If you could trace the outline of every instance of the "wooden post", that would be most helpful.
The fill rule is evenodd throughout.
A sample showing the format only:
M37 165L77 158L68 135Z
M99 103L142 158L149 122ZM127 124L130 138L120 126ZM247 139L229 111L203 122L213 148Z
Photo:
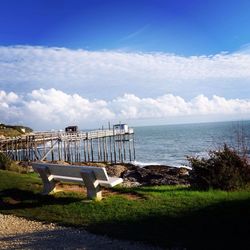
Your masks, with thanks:
M113 128L113 143L114 157L114 161L116 165L116 137L114 127Z
M109 144L110 158L110 159L111 164L113 160L112 151L112 147L111 134L109 137ZM109 132L111 132L111 128L110 123L109 121Z
M125 145L126 147L126 143L125 139L126 141L126 136L124 133L123 138L123 151L124 161L126 161L126 150Z
M74 140L74 149L73 147L74 155L74 159L75 157L74 162L77 162L77 152L78 154L77 149L77 139L76 138L72 140Z
M94 161L93 148L93 142L91 137L90 141L91 145L91 157L92 163Z
M46 153L46 147L45 136L43 134L43 155L47 154ZM46 158L45 159L46 161Z
M108 154L107 141L106 130L105 132L104 142L105 154L106 162L108 162Z
M52 148L51 153L51 160L53 163L54 159L54 151ZM53 147L53 143L52 134L51 137L51 147Z
M84 142L84 162L86 162L86 157L87 159L86 154L86 139L82 142Z
M97 151L98 155L98 162L100 162L100 157L101 159L100 152L100 144L99 140L100 142L99 136L97 131L97 147L98 153Z
M71 161L70 154L70 141L68 138L67 143L67 161L70 162Z
M64 139L63 144L63 151L64 161L66 161L66 143Z
M134 138L134 134L132 134L133 142L132 140L133 144L133 154L134 158L133 156L134 160L133 158L134 162L136 158L135 155L135 145L134 140L135 142Z
M90 158L89 145L89 137L87 132L87 152L88 162L90 162Z
M121 142L120 137L120 133L119 131L118 140L118 148L119 158L120 163L121 161Z
M22 160L25 160L25 150L26 152L25 145L25 140L22 140Z
M60 139L58 139L58 160L61 161L61 152L60 149L61 151L60 146Z
M72 138L70 138L69 143L69 151L70 163L74 162L73 161L73 157L72 148Z
M128 137L129 141L128 140L129 148L129 157L130 163L132 161L131 148L131 140L130 136L131 138L130 134Z
M77 162L80 162L80 140L77 140Z
M104 142L104 137L102 137L102 143L103 157L103 161L106 162L106 154Z
M28 149L28 160L29 162L31 157L30 152L30 136L28 136L28 145L27 143Z
M63 142L61 138L59 137L60 151L61 162L62 161L63 161L64 158L63 153Z

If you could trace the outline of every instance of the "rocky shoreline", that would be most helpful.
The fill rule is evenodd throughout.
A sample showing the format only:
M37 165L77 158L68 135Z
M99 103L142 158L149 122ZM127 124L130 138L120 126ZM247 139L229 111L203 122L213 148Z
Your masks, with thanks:
M143 167L136 166L131 164L126 164L122 165L114 165L106 166L107 171L110 176L120 177L124 179L124 185L131 186L138 186L159 185L189 185L189 169L183 168L179 168L163 165L151 165Z
M123 186L129 187L136 186L163 185L190 185L190 169L182 167L175 167L164 165L150 165L142 167L134 165L129 163L119 164L113 164L94 162L88 162L86 163L74 163L74 165L83 165L92 166L105 167L109 176L111 176L123 178L124 182L123 181ZM19 162L19 166L26 169L29 169L29 171L33 171L33 170L29 163L25 162ZM62 161L56 161L52 163L67 165L71 165L70 163Z

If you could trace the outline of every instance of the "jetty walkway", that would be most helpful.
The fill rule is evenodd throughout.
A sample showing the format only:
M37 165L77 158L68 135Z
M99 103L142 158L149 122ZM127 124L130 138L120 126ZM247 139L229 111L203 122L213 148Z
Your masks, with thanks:
M104 129L91 131L67 132L58 131L50 132L35 132L17 137L0 139L0 152L4 153L10 158L17 161L27 161L46 160L57 161L80 162L109 162L114 163L134 161L135 159L135 154L134 131L132 128L122 129L116 129Z

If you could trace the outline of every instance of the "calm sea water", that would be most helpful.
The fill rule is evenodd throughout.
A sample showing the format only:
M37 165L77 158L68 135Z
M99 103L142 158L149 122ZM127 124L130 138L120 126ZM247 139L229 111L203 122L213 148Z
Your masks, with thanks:
M250 148L250 121L242 121L238 122L230 122L210 123L192 124L170 125L158 126L136 127L134 128L135 132L136 148L136 164L140 165L159 164L164 164L176 166L187 165L186 156L206 156L208 151L211 150L217 149L225 143L231 146L237 147L242 142L242 138L244 138L244 142L248 144L248 148Z

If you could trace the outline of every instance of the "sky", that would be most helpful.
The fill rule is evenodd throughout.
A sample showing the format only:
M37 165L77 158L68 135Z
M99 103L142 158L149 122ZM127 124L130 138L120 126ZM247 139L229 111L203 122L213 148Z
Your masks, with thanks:
M126 122L132 125L142 125L217 121L250 119L250 1L244 0L202 0L133 0L15 0L0 0L0 122L4 123L28 125L37 130L58 129L75 124L82 128L95 128L109 123Z

